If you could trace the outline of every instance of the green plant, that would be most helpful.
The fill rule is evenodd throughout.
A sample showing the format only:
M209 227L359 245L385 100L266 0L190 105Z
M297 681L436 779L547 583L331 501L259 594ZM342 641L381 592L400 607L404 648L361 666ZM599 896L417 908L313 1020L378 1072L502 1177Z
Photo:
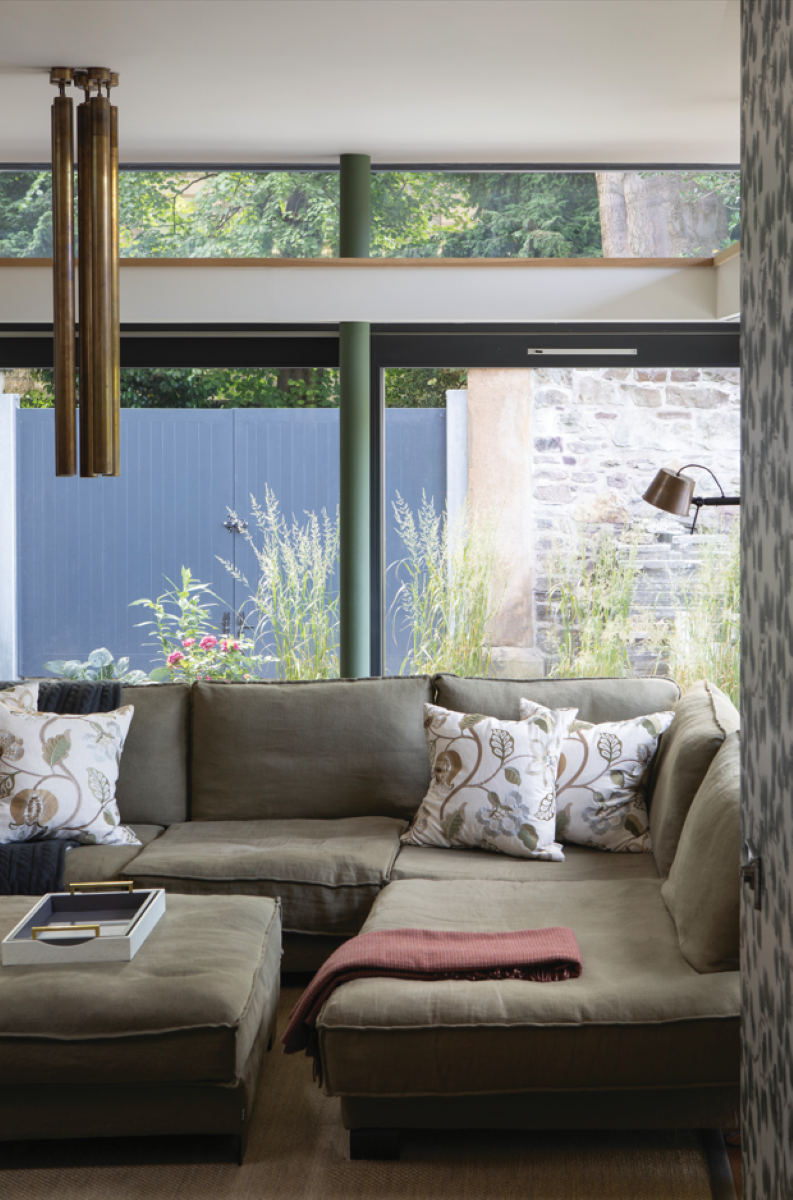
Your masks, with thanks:
M218 636L210 617L210 610L216 606L207 599L219 600L207 585L193 580L191 571L183 566L181 570L181 589L168 578L171 588L156 599L139 599L130 605L147 607L154 612L154 619L140 623L137 627L152 626L156 631L154 645L159 645L166 665L153 669L149 677L154 682L184 681L191 683L198 679L246 680L252 678L260 661L249 641ZM167 611L171 605L176 611Z
M697 574L681 591L676 599L675 613L665 637L664 657L671 675L684 690L700 679L709 679L729 695L735 705L739 705L740 659L740 559L739 524L734 520L729 531L726 548L722 539L711 538L705 542Z
M339 626L338 595L334 589L334 578L338 562L338 515L332 521L324 508L319 516L307 511L303 525L295 517L290 524L280 511L278 501L270 488L266 486L263 506L251 495L252 514L261 544L246 530L245 537L255 554L260 575L254 589L243 574L230 562L219 559L234 577L250 590L250 600L258 614L255 636L256 645L262 649L261 662L274 664L279 679L287 680L332 678L339 674L338 638Z
M637 554L642 531L639 527L619 541L603 529L591 540L585 525L580 525L578 554L572 559L559 550L548 565L549 581L548 600L555 617L549 636L549 648L555 662L550 674L559 677L629 676L634 674L629 651L645 635L638 632L635 596L638 575ZM648 615L644 613L641 627L646 628Z
M395 630L401 616L401 628L409 633L410 649L399 670L430 674L442 670L470 676L487 675L491 660L493 626L501 606L506 585L497 583L496 523L486 518L473 519L466 511L451 530L446 512L437 515L433 502L423 495L416 519L406 501L398 494L393 505L397 530L407 552L405 558L394 565L400 585L393 604Z
M150 680L142 670L129 670L129 657L122 657L116 662L112 653L107 648L98 648L90 653L86 662L81 663L77 660L54 660L44 664L44 668L59 678L74 680L116 680L131 686L148 684Z

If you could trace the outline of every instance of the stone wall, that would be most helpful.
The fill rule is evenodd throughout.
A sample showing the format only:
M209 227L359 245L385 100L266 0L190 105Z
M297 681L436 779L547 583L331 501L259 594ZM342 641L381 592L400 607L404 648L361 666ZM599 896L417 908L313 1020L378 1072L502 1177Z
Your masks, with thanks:
M513 566L508 608L498 626L496 663L516 671L522 656L534 674L549 652L548 560L559 554L571 562L578 552L582 525L591 540L602 530L619 541L631 536L639 539L638 559L641 571L637 602L659 619L670 616L682 584L695 572L702 545L716 533L723 536L738 513L738 508L702 509L693 538L689 532L693 517L679 518L660 512L643 501L642 495L661 465L679 469L693 461L713 470L727 495L740 492L740 402L738 369L630 369L469 370L469 494L473 508L485 502L501 511L503 551ZM691 469L699 496L719 493L708 473ZM648 669L653 661L638 644L633 655L636 670ZM532 600L530 617L518 601L519 593L526 599L530 588ZM490 451L485 457L476 449L487 445Z

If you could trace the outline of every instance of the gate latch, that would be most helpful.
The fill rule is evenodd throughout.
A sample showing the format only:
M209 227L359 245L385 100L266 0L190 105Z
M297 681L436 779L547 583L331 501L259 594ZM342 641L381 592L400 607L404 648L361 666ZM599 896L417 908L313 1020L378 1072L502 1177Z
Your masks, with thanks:
M248 527L247 521L229 515L223 523L224 527L231 533L243 533L247 531Z
M753 908L757 911L761 911L762 879L762 860L756 853L754 845L750 840L744 843L746 861L740 867L740 876L753 892Z

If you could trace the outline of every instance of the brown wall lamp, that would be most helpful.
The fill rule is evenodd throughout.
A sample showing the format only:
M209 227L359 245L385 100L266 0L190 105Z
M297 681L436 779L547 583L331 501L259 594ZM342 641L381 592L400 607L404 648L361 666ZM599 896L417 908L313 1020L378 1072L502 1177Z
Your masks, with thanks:
M708 468L700 464L691 463L676 472L666 468L661 468L643 495L643 499L657 508L675 515L688 516L692 504L697 508L690 532L693 535L701 506L740 505L740 496L726 496L714 473ZM681 473L689 467L695 467L706 470L714 480L720 492L719 496L709 497L693 496L695 480Z

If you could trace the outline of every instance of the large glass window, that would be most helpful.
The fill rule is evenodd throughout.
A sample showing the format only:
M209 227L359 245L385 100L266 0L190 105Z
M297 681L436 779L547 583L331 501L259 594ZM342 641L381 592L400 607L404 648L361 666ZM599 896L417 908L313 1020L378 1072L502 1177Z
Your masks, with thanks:
M334 368L143 368L122 370L122 473L119 479L55 478L51 370L4 370L4 389L22 397L17 419L17 458L11 466L17 479L20 674L38 677L56 663L55 672L90 671L92 653L158 678L320 678L338 675L338 518L339 472L338 371Z
M465 372L386 371L386 404L403 395L421 395L427 376L452 385L434 410L386 408L387 597L386 662L389 672L446 671L522 678L548 674L609 676L671 674L684 686L704 676L712 679L738 701L738 511L735 506L703 508L692 537L693 516L672 516L649 505L641 498L660 466L678 469L694 461L711 470L727 495L739 493L740 435L739 373L737 369L588 367L580 368L472 368ZM708 472L691 467L698 496L719 494Z
M737 171L507 172L376 171L372 173L372 257L538 258L659 257L710 256L739 238L739 176ZM266 257L295 258L336 257L339 251L339 174L334 171L128 171L120 173L121 256L125 257ZM39 257L51 254L51 181L49 172L0 172L0 257Z

